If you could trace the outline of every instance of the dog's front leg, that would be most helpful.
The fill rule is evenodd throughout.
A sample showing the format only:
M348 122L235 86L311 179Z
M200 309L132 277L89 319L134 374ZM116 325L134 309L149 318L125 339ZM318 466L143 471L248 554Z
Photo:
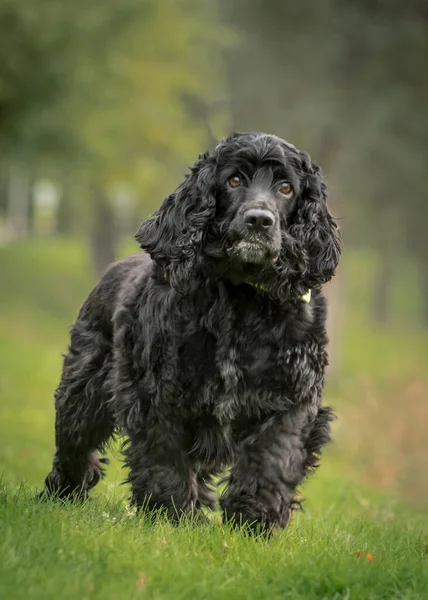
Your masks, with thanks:
M275 415L260 423L246 436L239 446L225 495L222 499L221 504L226 520L234 519L237 527L245 523L253 529L270 529L276 526L285 528L290 516L290 511L295 500L296 488L304 477L307 452L301 434L303 424L306 416L304 411Z
M130 470L128 481L131 485L132 495L131 501L137 508L145 510L165 510L169 519L177 520L184 515L196 515L197 485L186 456L180 449L179 441L175 440L160 426L156 427L152 425L149 435L143 431L129 435L129 443L125 450L126 463Z

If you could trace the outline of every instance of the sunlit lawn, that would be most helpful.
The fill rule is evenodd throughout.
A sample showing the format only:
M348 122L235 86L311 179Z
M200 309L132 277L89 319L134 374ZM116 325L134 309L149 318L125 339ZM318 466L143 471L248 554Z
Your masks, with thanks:
M126 505L127 488L118 484L124 476L118 457L114 455L107 479L98 487L91 502L83 506L36 503L35 496L49 468L53 450L53 393L61 367L61 354L67 345L67 329L91 283L82 249L72 242L59 240L29 244L21 248L0 249L0 470L3 474L0 489L0 599L156 599L254 599L258 598L321 599L428 599L428 525L424 516L356 483L335 451L330 449L317 475L304 487L306 513L296 515L290 527L269 541L250 539L223 526L217 514L206 527L182 523L176 528L161 520L155 524L133 514ZM378 369L391 367L395 358L390 343L379 338L373 342L375 348L384 347L381 360L374 349ZM372 368L373 358L361 356L354 347L355 360L344 365L351 375L356 361L361 369ZM413 336L414 369L426 350L426 338ZM358 344L356 329L349 328L347 336Z

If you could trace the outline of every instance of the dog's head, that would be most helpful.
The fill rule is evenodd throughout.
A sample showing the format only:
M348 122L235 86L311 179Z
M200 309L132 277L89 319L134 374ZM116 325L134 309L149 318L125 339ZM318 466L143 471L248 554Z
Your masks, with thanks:
M184 291L203 274L210 277L226 279L236 284L247 282L257 286L279 300L298 298L310 289L321 285L332 277L339 261L341 246L338 228L327 207L326 187L319 167L304 153L277 137L260 133L235 134L220 143L213 153L200 156L184 181L174 193L167 197L152 218L142 224L136 237L142 248L148 252L173 286Z

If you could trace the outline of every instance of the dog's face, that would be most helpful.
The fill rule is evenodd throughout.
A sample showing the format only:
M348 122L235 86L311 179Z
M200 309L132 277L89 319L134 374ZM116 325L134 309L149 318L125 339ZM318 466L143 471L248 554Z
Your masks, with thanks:
M300 178L292 155L288 156L288 147L278 139L271 136L261 136L241 135L233 138L218 148L216 179L216 223L222 234L220 238L223 248L223 256L229 259L222 265L224 274L233 280L251 278L256 280L259 273L271 270L279 258L282 246L283 234L292 221L292 217L300 191ZM211 249L208 241L204 252L208 254ZM214 247L216 243L211 240ZM208 235L209 240L213 237Z
M312 287L322 284L332 276L339 260L340 244L337 226L328 211L326 201L326 188L319 169L306 153L300 152L278 137L257 133L234 135L220 143L213 154L201 156L195 164L190 174L176 192L167 198L151 220L144 222L136 236L140 244L163 270L173 285L184 290L192 280L197 281L201 273L229 280L237 284L246 282L260 285L274 297L281 300L300 296Z

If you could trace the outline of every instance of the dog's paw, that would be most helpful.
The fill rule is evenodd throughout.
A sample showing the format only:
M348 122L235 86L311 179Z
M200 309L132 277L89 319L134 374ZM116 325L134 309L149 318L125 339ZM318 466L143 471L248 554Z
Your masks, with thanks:
M105 475L105 466L109 464L109 459L105 457L100 457L96 451L95 451L90 454L89 464L86 471L84 481L84 487L88 490L92 489Z
M236 528L243 528L254 534L270 533L275 528L284 528L288 523L290 516L290 509L281 503L276 506L269 506L251 495L242 493L238 498L226 498L222 500L221 505L223 512L223 520L226 522L232 522Z

